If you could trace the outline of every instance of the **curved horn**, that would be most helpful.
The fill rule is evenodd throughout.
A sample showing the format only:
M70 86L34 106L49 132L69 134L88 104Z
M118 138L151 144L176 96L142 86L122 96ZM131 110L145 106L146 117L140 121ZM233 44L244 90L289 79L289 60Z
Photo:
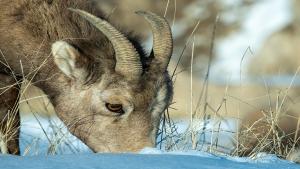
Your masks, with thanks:
M153 50L155 59L157 59L163 71L167 70L168 65L173 51L173 41L172 36L171 29L166 19L153 13L144 11L137 11L136 13L141 16L142 16L148 21L152 28L153 36Z
M142 70L142 65L140 59L140 57L135 48L129 40L121 33L109 23L108 22L89 13L85 11L77 9L69 8L72 11L78 14L84 18L92 24L102 32L111 42L114 48L116 57L116 64L115 71L119 73L120 73L126 77L134 78L138 78L141 76L143 69Z

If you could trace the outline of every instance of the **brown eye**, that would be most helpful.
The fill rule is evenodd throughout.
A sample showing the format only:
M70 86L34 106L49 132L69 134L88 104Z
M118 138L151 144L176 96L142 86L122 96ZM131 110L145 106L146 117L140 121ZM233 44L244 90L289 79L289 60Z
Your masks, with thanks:
M105 104L107 109L112 112L122 114L124 113L122 104L113 104L107 103Z

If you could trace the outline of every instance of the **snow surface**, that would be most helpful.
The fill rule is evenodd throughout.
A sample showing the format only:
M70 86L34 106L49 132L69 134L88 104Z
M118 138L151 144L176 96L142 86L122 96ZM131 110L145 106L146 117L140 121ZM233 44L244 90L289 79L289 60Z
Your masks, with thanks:
M280 159L273 155L269 155L261 153L256 159L233 157L222 155L217 156L206 152L192 151L180 151L166 152L159 149L146 148L138 154L94 154L82 143L68 132L63 124L60 120L55 118L48 120L41 117L34 118L29 116L22 119L21 136L21 145L23 157L15 156L0 156L0 169L13 169L18 168L23 169L55 169L60 168L69 169L91 169L95 168L100 169L156 169L239 169L254 169L258 168L267 169L300 169L299 165ZM59 139L59 143L56 148L56 156L49 152L49 148L52 144L56 144ZM179 125L178 132L183 132L187 130L187 124L182 121ZM232 125L222 125L224 129L234 129L234 123L229 123ZM212 128L212 124L208 124L207 128ZM223 141L227 137L221 136ZM46 137L43 130L47 133ZM46 138L48 137L50 141Z
M63 122L57 117L48 118L39 116L36 114L35 116L31 115L27 115L21 118L21 128L20 141L21 155L38 155L69 154L87 153L91 151L87 146L69 132Z
M18 168L31 169L56 169L60 168L67 169L136 169L222 169L284 169L300 169L300 165L293 164L289 162L281 160L272 156L267 156L255 161L251 161L247 159L239 158L233 158L219 157L203 153L196 152L188 154L180 153L180 155L176 154L160 154L155 150L148 149L147 152L154 153L156 154L95 154L69 155L45 156L27 156L23 157L13 156L0 156L0 169L14 169Z

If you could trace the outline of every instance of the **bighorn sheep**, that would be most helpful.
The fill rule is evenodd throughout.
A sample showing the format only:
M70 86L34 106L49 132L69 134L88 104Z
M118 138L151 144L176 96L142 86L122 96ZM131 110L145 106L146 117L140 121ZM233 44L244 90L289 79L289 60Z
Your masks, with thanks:
M9 79L7 83L10 84L12 79L19 81L24 77L40 88L46 93L53 104L58 116L67 126L70 132L76 136L89 146L94 152L110 152L137 151L146 146L155 146L155 138L161 115L171 101L172 95L172 83L168 74L167 68L173 48L170 27L164 18L150 12L137 11L137 14L143 16L150 24L152 28L154 39L152 52L148 58L137 40L127 33L123 33L114 27L95 6L91 0L0 0L0 23L0 71L4 79ZM10 111L11 107L0 100L0 110ZM9 95L9 100L17 100L18 95ZM18 154L20 150L10 149L11 153ZM14 90L20 86L12 84ZM5 92L14 92L5 90Z

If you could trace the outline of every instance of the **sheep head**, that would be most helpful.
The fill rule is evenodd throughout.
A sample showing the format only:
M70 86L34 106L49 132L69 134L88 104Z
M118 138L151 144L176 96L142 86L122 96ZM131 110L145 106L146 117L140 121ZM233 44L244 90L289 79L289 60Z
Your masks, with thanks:
M58 115L64 122L72 133L86 143L94 152L119 152L138 151L144 147L150 147L155 146L155 140L161 116L169 104L172 98L172 83L168 74L167 68L172 52L172 38L170 28L167 22L164 18L150 12L139 11L137 14L142 16L148 21L152 28L154 39L152 53L150 57L143 58L137 51L131 41L108 22L89 13L78 9L69 9L82 17L95 27L110 41L114 52L113 67L108 66L107 61L99 59L97 61L88 59L83 52L71 44L65 41L57 41L52 46L52 52L56 65L63 73L68 78L72 81L71 90L63 93L59 97L56 108ZM93 77L98 77L93 83L89 83Z

